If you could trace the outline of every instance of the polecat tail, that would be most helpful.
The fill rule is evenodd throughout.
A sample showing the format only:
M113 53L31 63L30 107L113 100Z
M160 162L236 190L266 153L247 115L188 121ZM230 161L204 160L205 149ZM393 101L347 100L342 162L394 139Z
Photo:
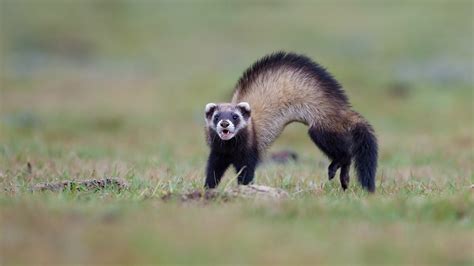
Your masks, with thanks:
M375 179L377 164L378 153L378 149L377 140L374 134L372 127L367 123L359 123L352 129L353 143L352 149L352 153L355 163L355 168L357 172L359 183L366 189L371 192L375 192Z

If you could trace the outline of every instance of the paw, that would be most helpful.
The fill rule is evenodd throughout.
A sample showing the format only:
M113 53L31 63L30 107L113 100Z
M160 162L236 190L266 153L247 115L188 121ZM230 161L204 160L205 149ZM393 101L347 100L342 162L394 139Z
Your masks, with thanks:
M346 175L342 174L340 176L340 180L341 186L344 191L348 188L349 183L349 179L350 179L349 175L345 174Z

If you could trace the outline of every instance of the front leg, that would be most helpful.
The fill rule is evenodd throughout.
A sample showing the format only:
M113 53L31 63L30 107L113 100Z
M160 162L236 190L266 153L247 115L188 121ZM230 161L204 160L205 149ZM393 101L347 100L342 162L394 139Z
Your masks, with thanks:
M206 173L205 188L207 189L211 189L216 187L219 183L222 177L229 165L230 165L231 161L229 157L214 153L212 150L209 156L207 165L206 169Z
M238 174L239 172L238 179L238 184L241 185L246 185L250 184L253 180L255 171L258 163L258 160L253 156L245 156L242 158L237 159L239 160L234 161L234 166L237 172Z

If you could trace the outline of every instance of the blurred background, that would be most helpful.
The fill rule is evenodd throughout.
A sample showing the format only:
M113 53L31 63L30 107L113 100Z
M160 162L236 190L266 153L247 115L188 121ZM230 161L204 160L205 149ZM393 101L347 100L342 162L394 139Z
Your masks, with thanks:
M129 157L158 154L164 160L180 159L202 163L206 150L203 139L203 106L209 101L228 101L233 86L245 68L264 55L281 49L306 54L324 66L343 84L355 108L373 123L381 139L381 159L390 163L411 163L415 160L428 160L433 156L441 156L444 148L433 150L432 142L441 139L450 147L453 141L472 147L473 113L473 5L471 1L380 1L336 2L328 1L262 2L216 1L23 1L1 0L1 123L7 150L15 154L27 149L30 153L50 151L53 155L68 147L82 156L94 158L105 155ZM291 126L276 146L293 147L304 153L309 143L304 130ZM423 159L403 149L413 149L413 143L423 146L421 157L426 157L425 149L431 149L427 158Z
M3 151L7 158L43 155L61 158L70 153L86 159L105 158L142 161L147 158L165 165L180 160L193 172L198 166L202 171L207 150L203 138L203 107L207 102L228 101L235 83L243 71L258 58L275 51L284 50L306 54L327 68L343 85L355 108L372 122L380 138L382 167L431 164L432 158L452 167L471 163L473 129L473 5L471 1L406 1L356 2L297 2L179 1L14 1L2 0L1 5L1 125L3 129ZM276 145L277 149L292 148L309 160L324 159L313 147L301 126L291 125Z
M10 155L29 154L46 154L60 157L70 151L82 158L144 159L151 156L165 164L178 159L202 168L207 150L203 138L203 107L207 102L228 101L235 83L243 71L258 58L275 51L283 50L306 54L327 68L344 86L354 107L372 122L380 138L382 167L428 163L435 157L452 166L456 163L469 163L473 154L447 154L453 147L472 148L473 116L473 7L472 1L379 1L356 2L324 1L269 2L209 1L23 1L1 0L1 124L3 131L4 152ZM315 152L305 130L293 124L277 143L276 148L292 148L311 159L322 154Z
M188 1L0 0L0 179L2 218L1 247L9 262L134 262L138 261L175 262L246 262L245 257L258 263L289 262L315 263L314 253L321 262L352 263L410 262L414 264L472 263L472 204L460 192L473 184L474 146L474 9L472 1ZM285 189L298 200L263 208L249 204L212 205L197 209L159 203L163 193L201 188L208 149L205 144L203 109L207 102L228 101L235 83L244 70L260 57L279 50L303 53L327 68L344 87L353 106L373 124L380 142L380 159L377 178L378 195L367 199L352 180L350 193L342 193L337 182L327 182L327 160L311 141L304 126L290 125L273 147L274 151L289 149L299 154L299 162L281 166L266 163L257 171L256 183ZM32 194L28 189L38 182L91 178L117 175L131 182L131 190L121 193L111 190L78 193ZM128 211L125 202L139 202Z

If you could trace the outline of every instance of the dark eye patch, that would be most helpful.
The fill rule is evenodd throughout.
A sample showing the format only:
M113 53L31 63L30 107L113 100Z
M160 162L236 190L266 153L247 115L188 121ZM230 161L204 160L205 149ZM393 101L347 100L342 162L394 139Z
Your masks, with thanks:
M231 111L222 111L220 112L215 114L214 117L213 122L217 125L218 122L222 120L226 120L234 124L235 125L239 124L241 117L238 113Z

